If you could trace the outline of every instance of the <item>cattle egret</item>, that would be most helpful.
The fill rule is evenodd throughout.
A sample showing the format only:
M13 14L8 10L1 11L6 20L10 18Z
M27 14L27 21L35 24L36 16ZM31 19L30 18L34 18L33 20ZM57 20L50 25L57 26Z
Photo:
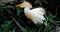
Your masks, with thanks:
M33 21L33 23L38 24L43 24L43 20L45 20L44 14L47 13L44 11L46 10L41 7L32 9L31 10L32 6L29 2L24 2L15 6L19 7L24 8L24 13L27 18Z

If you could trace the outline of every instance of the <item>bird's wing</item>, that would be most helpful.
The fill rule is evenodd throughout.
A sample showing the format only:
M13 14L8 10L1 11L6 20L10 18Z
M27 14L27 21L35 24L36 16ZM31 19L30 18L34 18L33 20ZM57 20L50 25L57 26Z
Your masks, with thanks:
M43 20L45 20L44 15L43 17L44 13L42 12L40 12L40 9L36 9L38 8L34 9L33 9L28 12L31 14L31 15L33 19L32 20L35 24L39 23L43 23ZM43 10L41 10L41 11L42 11Z
M31 10L41 12L44 14L46 13L45 8L44 10L42 7L33 9Z

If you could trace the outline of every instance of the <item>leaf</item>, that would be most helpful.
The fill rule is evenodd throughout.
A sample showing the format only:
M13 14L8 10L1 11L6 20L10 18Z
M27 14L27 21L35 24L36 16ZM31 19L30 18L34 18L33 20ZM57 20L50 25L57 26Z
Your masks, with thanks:
M4 24L1 25L1 27L2 31L9 31L10 26L11 28L12 21L5 21Z

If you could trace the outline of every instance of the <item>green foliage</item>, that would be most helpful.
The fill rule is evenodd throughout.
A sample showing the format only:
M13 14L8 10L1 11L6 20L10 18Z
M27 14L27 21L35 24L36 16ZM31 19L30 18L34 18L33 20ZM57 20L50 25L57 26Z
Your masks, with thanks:
M3 21L3 18L2 18L4 16L5 12L3 9L4 9L5 5L4 3L0 3L0 21L2 24L0 24L0 32L10 32L10 27L12 27L12 21ZM2 22L3 22L4 23L2 23ZM1 17L1 16L2 16L2 17Z
M31 29L27 27L26 27L23 32L36 32L36 30L32 28L33 29Z
M17 12L17 16L21 15L20 14L20 8L16 8Z
M2 24L0 28L0 32L9 32L10 30L11 24L12 26L12 21L5 21L4 24Z

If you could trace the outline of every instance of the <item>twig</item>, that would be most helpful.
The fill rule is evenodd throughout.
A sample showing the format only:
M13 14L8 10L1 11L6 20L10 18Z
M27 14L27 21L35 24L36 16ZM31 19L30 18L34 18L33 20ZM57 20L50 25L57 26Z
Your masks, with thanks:
M10 15L10 16L17 25L22 31L24 31L23 28L16 20L12 15ZM12 14L11 13L6 7L5 9L9 12L7 13Z
M22 32L23 31L23 27L17 22L13 16L9 16L12 18L19 28L21 28Z
M6 6L3 8L13 8L13 10L15 6Z
M46 0L42 0L46 3L47 5L47 1Z

